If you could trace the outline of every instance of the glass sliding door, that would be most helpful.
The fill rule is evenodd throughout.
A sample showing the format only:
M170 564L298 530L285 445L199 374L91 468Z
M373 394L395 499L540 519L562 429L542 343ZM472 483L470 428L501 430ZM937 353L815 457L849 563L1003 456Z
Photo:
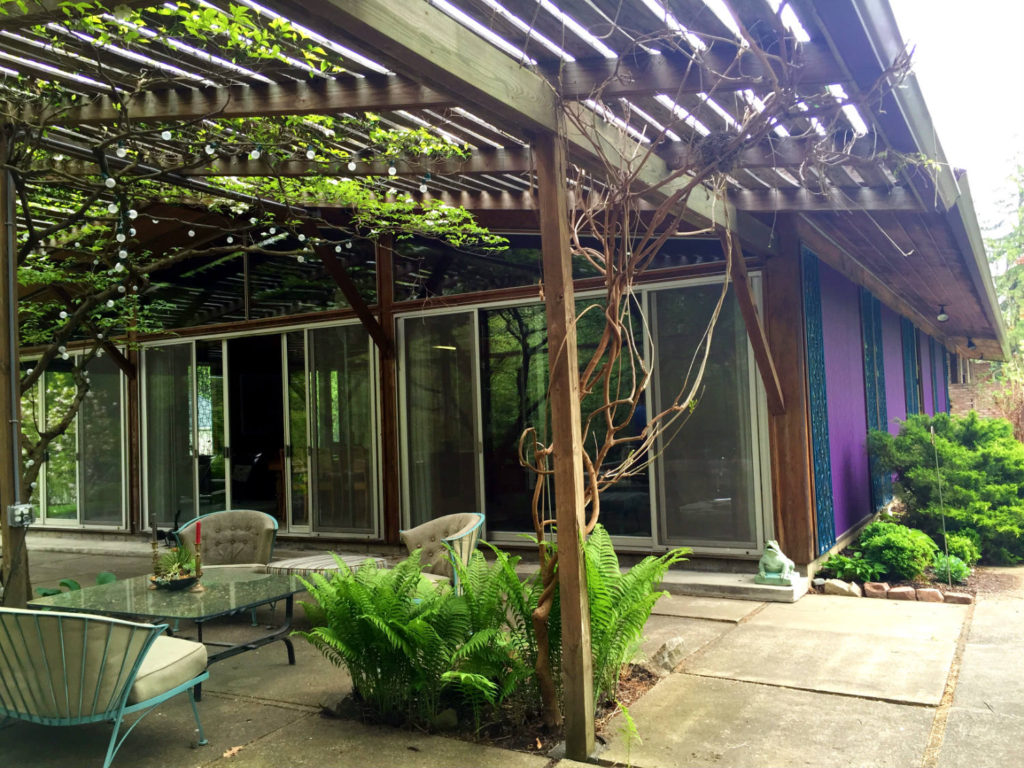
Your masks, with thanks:
M225 473L225 447L224 366L222 342L218 341L196 341L195 346L196 436L195 436L197 471L198 511L199 515L227 508Z
M376 413L376 391L369 335L361 325L348 325L308 330L310 436L314 494L313 498L314 530L372 535L376 532L376 490L375 453L377 440ZM291 423L293 430L302 431L297 416ZM295 374L290 365L289 388ZM298 437L292 434L292 446Z
M548 442L548 354L545 312L543 305L526 305L479 311L479 321L484 483L488 532L519 532L532 530L531 503L536 476L520 465L518 455L519 441L525 427L536 427L538 441Z
M229 420L231 463L231 508L255 509L271 515L281 523L285 523L285 447L282 372L281 335L276 334L231 339L227 341L230 415Z
M404 497L409 525L414 526L444 514L481 511L480 474L477 448L478 438L475 324L474 312L406 318L403 323L404 370L402 374L402 389L404 409Z
M149 524L166 528L184 523L195 516L196 500L194 421L194 401L192 356L193 344L186 343L147 348L144 353L145 475L145 494Z
M300 331L285 334L286 391L285 395L287 412L287 446L289 490L289 527L293 529L309 527L309 435L307 425L306 350L304 333Z
M78 522L78 422L75 418L64 432L49 443L45 458L45 521ZM72 372L73 364L71 360L53 359L44 374L44 403L46 427L52 429L59 424L69 411L77 394L77 388Z
M755 460L755 421L752 411L755 392L747 337L738 306L731 288L714 331L708 360L697 403L675 438L660 447L659 490L664 539L669 543L752 549L758 547L757 534L759 473ZM720 292L720 284L707 284L652 292L653 322L658 355L656 377L659 409L667 407L699 364L694 360Z
M110 356L94 358L89 364L90 391L82 402L78 415L79 433L80 515L82 524L93 525L119 526L123 524L124 479L123 468L122 373Z

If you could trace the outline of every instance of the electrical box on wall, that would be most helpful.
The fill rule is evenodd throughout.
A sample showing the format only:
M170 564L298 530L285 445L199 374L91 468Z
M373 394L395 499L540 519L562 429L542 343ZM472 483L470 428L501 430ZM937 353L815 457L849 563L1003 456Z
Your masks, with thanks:
M34 506L31 504L14 504L7 507L8 515L8 523L10 527L26 527L32 524L34 520Z

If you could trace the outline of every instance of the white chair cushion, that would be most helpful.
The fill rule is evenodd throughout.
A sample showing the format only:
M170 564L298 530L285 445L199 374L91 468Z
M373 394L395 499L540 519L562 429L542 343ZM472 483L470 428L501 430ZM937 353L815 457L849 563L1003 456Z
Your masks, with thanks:
M162 635L157 638L141 663L139 671L128 697L128 705L138 703L162 694L200 675L207 668L207 651L203 644L183 639Z

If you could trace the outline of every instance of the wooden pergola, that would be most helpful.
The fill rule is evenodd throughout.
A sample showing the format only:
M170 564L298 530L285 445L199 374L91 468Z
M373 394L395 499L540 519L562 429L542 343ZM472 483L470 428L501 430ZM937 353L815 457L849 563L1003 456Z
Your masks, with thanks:
M167 36L148 41L146 70L164 73L169 82L140 86L140 62L118 46L79 41L82 55L100 57L115 87L130 95L130 110L122 111L105 85L82 82L65 50L48 49L36 26L60 14L58 2L42 0L0 19L0 66L62 83L84 97L52 135L52 149L67 157L64 172L95 173L95 151L107 126L127 118L150 125L273 115L335 115L373 111L390 127L426 128L474 147L468 160L346 164L295 158L272 163L243 154L218 158L168 181L199 190L219 177L384 175L399 193L465 207L495 229L539 231L542 237L544 293L548 323L562 607L565 635L567 736L570 756L585 757L594 743L586 592L578 533L584 521L573 282L569 249L570 204L568 164L600 171L603 159L594 142L627 157L672 126L636 180L655 206L687 179L664 180L689 162L705 134L732 132L745 110L756 110L772 79L759 58L744 55L736 20L768 39L782 28L795 40L792 88L835 97L821 108L845 115L845 139L825 168L806 166L817 120L812 109L739 152L723 202L702 186L689 197L684 221L694 229L731 224L726 247L747 258L734 258L732 276L771 412L774 495L809 511L813 505L806 475L786 469L807 463L806 374L799 344L804 329L774 304L800 302L799 241L814 249L822 260L961 355L1000 358L1006 342L965 177L947 166L913 75L873 103L868 97L905 48L885 0L732 0L726 5L701 0L597 2L570 0L238 0L253 11L293 21L346 63L344 74L325 76L307 71L287 56L258 72ZM387 243L378 246L377 304L362 300L344 261L325 248L317 254L380 350L382 372L384 501L387 536L398 535L398 465L394 301ZM15 498L17 441L6 418L0 426L3 508ZM746 279L747 263L761 267L772 288L761 316ZM565 108L594 112L594 136L583 135L565 116ZM645 42L661 34L690 40L689 52L660 51ZM16 364L1 377L0 400L11 402ZM365 136L336 136L338 145L357 155ZM790 548L803 548L808 533L782 530ZM935 161L928 169L904 160L921 152ZM4 292L3 318L12 317L12 294ZM598 88L611 112L589 102ZM187 300L217 303L213 290ZM843 111L844 105L869 103L873 110ZM150 1L98 4L148 8ZM0 368L16 360L16 350L7 349ZM140 227L140 238L165 236ZM111 152L104 160L116 169L120 160ZM940 304L952 320L935 320ZM227 9L226 0L197 3Z

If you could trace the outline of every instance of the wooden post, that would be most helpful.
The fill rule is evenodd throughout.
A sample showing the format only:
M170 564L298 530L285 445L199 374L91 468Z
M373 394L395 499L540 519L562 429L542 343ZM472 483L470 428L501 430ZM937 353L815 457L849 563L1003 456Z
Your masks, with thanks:
M18 487L20 482L20 450L19 446L20 396L18 353L18 316L17 305L16 252L14 245L14 231L15 223L10 175L5 170L0 177L0 214L3 218L3 226L0 232L0 540L3 554L2 569L4 588L2 604L9 607L24 607L31 595L25 527L10 527L8 523L8 507L22 500Z
M387 343L378 346L380 366L381 458L381 469L384 528L383 535L385 542L398 545L399 541L400 515L399 506L399 420L397 396L397 378L394 311L393 244L390 236L382 236L375 244L376 256L378 321Z
M594 709L589 606L582 546L582 532L585 526L582 445L574 295L569 240L566 149L564 138L555 134L545 133L534 138L540 219L544 289L548 336L550 380L549 384L557 529L558 567L562 628L562 654L566 758L583 762L588 759L594 748Z
M764 272L766 328L770 351L775 362L786 410L780 413L769 413L772 482L776 536L784 552L801 565L815 558L815 512L805 340L802 279L799 242L792 216L780 215L778 223L780 238L780 253L767 259Z

